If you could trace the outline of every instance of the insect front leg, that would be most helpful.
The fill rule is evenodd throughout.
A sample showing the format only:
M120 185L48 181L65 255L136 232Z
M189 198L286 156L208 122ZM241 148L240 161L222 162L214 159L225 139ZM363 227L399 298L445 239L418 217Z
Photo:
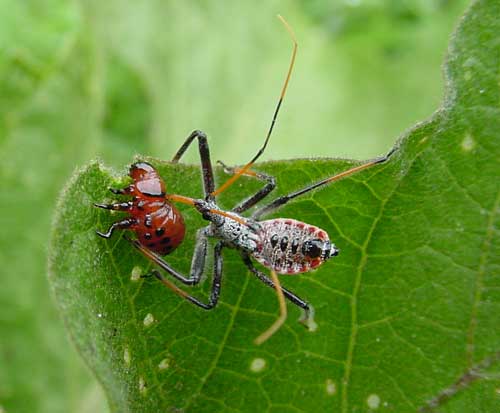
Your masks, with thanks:
M178 163L180 159L194 140L194 139L198 139L198 144L203 176L205 196L207 200L213 199L212 193L215 186L208 142L206 134L198 130L196 130L191 133L172 159L172 163Z

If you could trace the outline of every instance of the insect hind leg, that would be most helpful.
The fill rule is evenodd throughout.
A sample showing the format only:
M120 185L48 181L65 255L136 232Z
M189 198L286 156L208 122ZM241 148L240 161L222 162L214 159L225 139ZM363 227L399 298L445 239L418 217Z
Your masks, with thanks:
M271 326L254 340L255 344L259 345L266 341L283 325L286 320L287 316L287 309L285 301L285 297L280 283L277 275L275 271L271 269L271 277L274 284L278 299L280 310L280 315Z
M308 323L311 318L311 308L309 304L305 301L292 292L283 287L280 287L286 299L303 310L304 311L304 315L299 321L308 327ZM268 286L272 288L276 288L275 283L263 273L256 268L253 264L247 253L242 253L242 258L245 264L252 273L257 276L258 279Z

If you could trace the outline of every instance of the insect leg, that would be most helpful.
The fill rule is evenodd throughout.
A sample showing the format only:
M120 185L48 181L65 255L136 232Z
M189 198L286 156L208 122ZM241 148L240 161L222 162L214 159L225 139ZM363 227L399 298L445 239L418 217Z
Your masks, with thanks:
M386 155L367 162L347 170L325 179L319 181L297 191L279 197L270 203L258 209L252 216L253 219L257 219L260 217L277 209L291 200L315 189L322 186L349 176L353 174L378 164L386 162L394 152L395 148Z
M208 310L212 308L208 305L202 302L196 298L190 295L178 287L173 283L162 275L158 270L152 270L150 275L154 276L167 287L181 297L202 308Z
M216 306L219 299L222 275L222 264L223 262L221 253L223 246L222 242L219 242L214 249L214 275L211 294L208 303L204 303L197 298L190 295L178 287L162 275L159 271L155 270L152 271L152 275L156 277L161 282L170 289L180 296L194 304L206 310L211 310Z
M127 211L131 209L133 205L134 204L131 201L119 203L109 204L102 204L94 203L94 206L100 208L110 210Z
M280 315L272 325L265 331L257 337L254 341L256 345L259 345L266 341L282 326L286 319L287 315L287 309L285 301L285 297L280 283L277 275L275 271L271 269L271 276L274 283L279 303L280 311Z
M241 213L247 210L256 204L261 200L267 196L271 191L275 189L276 185L276 181L274 177L263 173L257 172L251 170L247 170L243 175L254 177L263 181L267 182L265 186L256 193L240 203L232 209L232 212ZM225 172L229 174L234 174L240 172L240 168L234 168L226 166L223 162L219 161L217 162L223 167Z
M202 169L204 186L205 196L207 199L214 199L211 194L214 190L214 180L209 148L206 134L198 130L196 130L191 133L172 159L172 163L178 163L180 159L194 140L194 139L198 139L198 145Z
M217 304L219 298L221 286L223 265L222 250L224 246L223 242L219 241L216 245L214 249L214 276L212 286L212 290L209 302L212 308Z
M310 308L308 303L290 291L283 287L280 287L286 299L304 310L304 316L300 321L307 321L310 317ZM242 258L245 264L254 275L265 284L272 288L276 288L274 282L270 279L262 272L255 268L248 254L242 252Z
M103 238L109 239L112 235L115 229L126 229L130 227L135 224L136 224L136 220L133 218L127 218L120 221L116 222L111 225L106 233L103 233L99 231L96 231L97 235L101 236Z
M199 283L204 271L205 261L207 253L207 233L208 227L198 230L197 234L197 238L193 255L190 273L189 277L187 277L173 268L159 255L145 247L136 240L132 240L126 236L124 237L147 258L152 261L165 271L181 282L187 285L195 285Z

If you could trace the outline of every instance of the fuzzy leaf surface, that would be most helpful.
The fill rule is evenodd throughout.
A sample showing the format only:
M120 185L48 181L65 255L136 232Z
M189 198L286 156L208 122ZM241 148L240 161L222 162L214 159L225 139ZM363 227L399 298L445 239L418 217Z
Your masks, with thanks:
M444 412L499 411L500 337L500 245L499 240L500 160L500 5L491 1L475 2L460 25L451 44L445 71L447 86L443 107L429 120L404 135L390 161L301 198L277 212L274 216L291 217L325 228L342 253L314 273L297 277L282 277L283 284L314 305L317 331L309 332L296 322L301 313L290 305L287 324L260 348L251 341L277 317L277 303L274 293L249 274L235 251L225 250L223 290L218 308L208 313L191 306L153 280L131 280L133 269L139 267L144 273L151 265L118 235L108 241L97 238L96 229L103 230L120 217L92 207L92 203L113 200L106 188L126 185L125 173L117 175L95 162L77 172L61 196L52 237L50 262L51 280L61 309L78 349L105 388L113 412L153 412L162 411L223 412L378 411L414 412L420 409ZM257 169L276 176L279 186L273 196L291 191L350 167L350 162L326 159L282 161L257 165ZM171 192L198 197L201 193L199 170L196 166L175 165L148 158L159 169ZM204 223L195 211L183 207L188 228L187 240L167 261L185 272L189 270L195 230ZM259 188L259 184L247 178L219 199L226 209ZM210 288L210 269L206 281L190 292L205 298ZM260 358L266 363L261 370L251 369ZM225 178L219 170L218 183Z

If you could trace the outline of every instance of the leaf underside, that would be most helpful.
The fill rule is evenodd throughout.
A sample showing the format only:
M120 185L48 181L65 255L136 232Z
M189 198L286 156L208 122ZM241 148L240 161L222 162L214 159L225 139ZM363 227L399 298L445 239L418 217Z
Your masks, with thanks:
M50 259L50 280L75 344L104 387L113 412L191 411L195 412L236 411L365 411L369 410L409 412L421 409L446 412L499 411L500 308L500 249L499 236L500 170L500 4L485 1L473 3L453 38L445 68L446 92L443 106L431 119L406 133L389 163L380 165L297 200L273 215L298 219L324 228L342 252L314 273L282 278L282 284L310 302L315 310L316 332L308 332L297 321L301 312L290 304L286 325L261 347L254 346L253 339L276 319L278 306L274 292L249 274L235 251L225 249L223 289L218 307L208 313L192 306L152 279L133 280L138 266L143 273L152 266L118 234L108 241L96 237L95 229L104 230L121 216L91 207L93 203L113 200L107 188L126 185L125 168L119 176L95 162L77 172L61 196L53 229ZM270 199L350 167L351 162L327 159L282 161L260 164L255 168L277 177L278 187ZM196 197L201 195L200 168L147 159L157 167L171 192ZM188 228L187 240L166 260L187 274L194 244L194 232L205 223L193 209L182 208ZM220 205L229 208L261 186L246 177L220 198ZM188 291L205 299L210 289L211 269L208 263L206 281ZM228 177L218 170L218 183Z

